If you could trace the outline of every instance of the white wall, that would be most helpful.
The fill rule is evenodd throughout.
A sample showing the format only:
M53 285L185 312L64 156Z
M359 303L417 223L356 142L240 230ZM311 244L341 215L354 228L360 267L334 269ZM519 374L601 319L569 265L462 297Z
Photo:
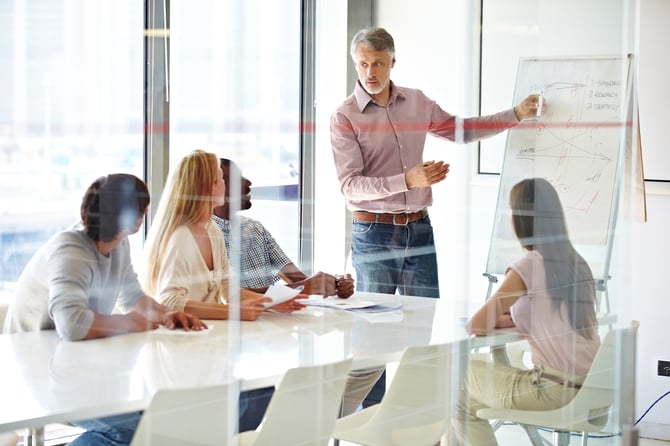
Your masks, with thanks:
M626 277L634 284L631 299L631 317L641 321L638 337L637 379L636 413L640 414L659 397L670 389L670 378L657 376L657 363L659 359L670 360L670 343L665 336L667 329L666 315L670 315L670 302L666 285L668 274L668 255L670 251L670 245L668 233L668 222L670 218L670 185L666 184L660 185L648 184L647 199L649 218L646 223L634 223L631 228L630 242L631 246L630 270ZM651 430L653 424L658 423L665 425L658 438L670 440L670 398L666 397L652 409L642 422L642 434ZM666 18L670 21L670 13Z
M642 0L640 5L639 48L640 71L639 76L639 97L641 117L641 130L644 144L645 164L645 177L652 179L670 180L670 151L667 146L667 114L666 110L670 96L670 59L668 55L668 45L670 41L670 34L668 27L670 16L670 3L666 0Z
M479 36L477 25L479 18L474 1L446 1L434 0L411 3L401 0L378 1L377 24L384 27L393 35L396 47L396 63L392 73L392 80L398 85L418 88L435 100L445 110L461 116L470 116L476 113L478 82L478 56ZM473 231L470 214L472 199L470 185L475 159L476 145L461 145L429 137L424 155L425 160L442 160L450 164L450 171L446 180L433 187L434 205L429 209L435 232L440 280L440 295L445 296L472 296L468 281L461 280L464 275L482 275L483 267L477 271L463 271L463 266L469 263L471 252L468 248L470 241L480 239L479 233ZM468 308L463 308L463 315L468 314Z
M378 0L377 24L388 29L396 40L397 62L391 77L399 84L421 88L447 111L465 116L474 114L478 90L477 65L478 26L475 21L476 11L469 0L424 0L413 2L401 0ZM666 299L667 254L670 250L670 238L667 234L667 223L670 218L670 184L647 183L648 222L642 223L625 215L619 219L611 269L610 298L623 324L634 318L641 321L638 338L636 413L638 417L660 396L670 389L670 378L656 376L657 359L670 360L670 345L663 336L665 327L664 315L670 315L670 299ZM430 211L436 233L442 297L468 297L471 304L459 311L469 316L486 296L487 281L483 278L497 196L498 176L476 175L476 146L460 146L432 139L427 145L426 159L443 159L451 164L451 171L446 181L434 187L435 202ZM663 0L633 0L622 2L627 7L622 19L621 11L616 12L616 20L623 20L631 28L622 30L622 39L639 53L639 79L659 80L653 73L661 68L667 71L667 44L670 40L670 2ZM323 142L318 151L324 151L324 165L317 166L322 187L317 189L317 207L338 208L342 200L332 167L325 127L317 126L317 137ZM328 115L349 92L345 91L342 69L341 52L318 52L325 57L323 68L333 68L331 88L322 88L320 104L328 104ZM670 398L666 398L647 414L641 426L643 435L647 432L658 438L670 439ZM331 16L319 25L330 46L347 46L348 42L332 42L346 37L334 20L345 20L340 16ZM317 234L317 260L340 252L342 243L329 232L327 243ZM667 89L652 89L660 94L644 97L645 104L667 105L670 101ZM667 145L658 132L649 131L642 136L645 147L663 147ZM342 232L344 210L328 217L328 226L339 236ZM561 4L561 8L580 7L580 0L537 0L541 2ZM600 22L607 19L607 8L602 8L593 18L593 32L597 33ZM643 23L660 23L666 26L641 32L637 41L638 19ZM514 85L509 84L508 97L512 97ZM646 46L653 37L653 53ZM339 254L335 254L337 264L343 261ZM569 23L562 30L570 30Z

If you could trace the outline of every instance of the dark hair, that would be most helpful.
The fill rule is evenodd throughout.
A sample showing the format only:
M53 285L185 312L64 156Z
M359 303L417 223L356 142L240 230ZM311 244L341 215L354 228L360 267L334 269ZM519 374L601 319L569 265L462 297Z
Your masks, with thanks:
M561 303L565 302L572 328L590 340L596 335L595 294L595 284L590 267L580 254L575 250L569 239L562 206L557 192L549 182L541 178L530 178L515 184L510 193L510 203L514 230L522 245L529 250L536 250L543 256L547 286L547 291L552 299L552 307L560 312Z
M85 228L85 232L92 240L108 242L113 240L121 231L133 229L141 215L149 204L150 200L147 186L143 181L133 175L127 174L111 174L104 177L100 177L89 186L82 200L80 211L82 222Z

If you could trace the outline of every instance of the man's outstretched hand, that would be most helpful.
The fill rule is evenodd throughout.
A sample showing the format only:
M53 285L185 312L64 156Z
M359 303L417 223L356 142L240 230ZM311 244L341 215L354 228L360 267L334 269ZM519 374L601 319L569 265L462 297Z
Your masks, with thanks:
M449 164L446 164L442 161L428 161L410 168L405 174L405 181L408 189L423 187L428 187L444 180L449 170Z

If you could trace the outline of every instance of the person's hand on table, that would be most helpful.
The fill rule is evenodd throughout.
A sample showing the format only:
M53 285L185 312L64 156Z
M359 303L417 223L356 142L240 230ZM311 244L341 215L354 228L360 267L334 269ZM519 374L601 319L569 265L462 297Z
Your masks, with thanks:
M301 285L304 287L302 292L307 295L313 295L311 294L326 296L331 296L337 294L336 283L336 278L328 273L318 272L302 281L295 283Z
M354 294L354 281L350 274L345 274L336 276L336 293L338 297L343 298L347 298Z
M159 323L148 319L142 314L136 311L131 311L123 315L119 316L121 318L116 321L123 321L123 331L128 332L139 332L153 330L159 328Z
M302 309L306 307L305 303L300 302L301 299L305 299L309 297L308 295L304 294L298 294L293 298L289 300L271 307L269 308L283 313L291 313Z
M349 298L354 292L354 281L349 273L341 276L335 276L322 272L318 272L304 280L297 282L290 286L301 285L304 287L302 293L309 295L319 295L327 297L336 295L341 298Z
M178 327L182 328L186 331L192 330L199 331L209 327L197 317L188 313L181 311L168 311L163 314L161 321L161 324L172 331Z
M258 319L261 313L266 310L265 303L272 302L272 299L260 295L260 297L247 297L242 299L240 303L241 304L240 311L240 319L244 321L252 321Z

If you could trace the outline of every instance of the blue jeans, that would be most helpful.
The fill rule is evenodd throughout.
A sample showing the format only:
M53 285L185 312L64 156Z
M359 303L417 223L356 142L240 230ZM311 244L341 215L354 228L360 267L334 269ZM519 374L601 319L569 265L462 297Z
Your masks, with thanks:
M72 422L76 426L86 430L69 445L74 446L122 446L130 444L143 412L134 412L125 414L101 418ZM255 430L261 422L274 391L274 386L241 392L239 399L239 432Z
M138 424L142 416L142 412L133 412L125 414L100 418L72 422L72 424L87 431L70 443L71 446L118 446L129 445L132 439Z
M382 293L407 295L438 298L439 294L437 263L432 225L428 216L406 225L381 224L374 222L364 222L353 220L352 227L352 262L356 272L356 289L360 291L380 292Z
M239 398L239 424L238 428L239 432L252 431L258 427L263 419L265 413L274 392L274 387L267 387L241 392Z

